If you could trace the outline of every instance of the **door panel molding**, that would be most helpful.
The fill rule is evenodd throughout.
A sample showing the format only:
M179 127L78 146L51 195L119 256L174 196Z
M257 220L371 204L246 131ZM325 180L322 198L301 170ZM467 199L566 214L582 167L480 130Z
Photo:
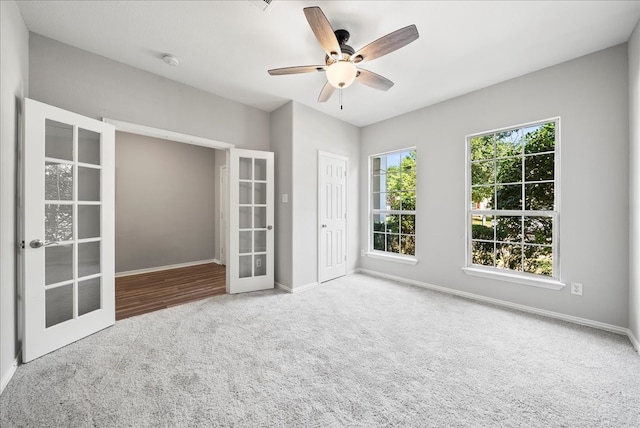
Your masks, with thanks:
M348 158L344 156L319 150L318 155L318 270L318 284L345 275L347 271L346 256L347 252L347 196Z

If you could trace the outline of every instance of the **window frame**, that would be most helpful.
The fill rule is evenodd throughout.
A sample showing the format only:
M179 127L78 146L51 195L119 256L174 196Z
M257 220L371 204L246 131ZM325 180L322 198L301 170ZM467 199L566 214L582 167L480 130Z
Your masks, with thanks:
M369 155L368 160L368 191L367 195L368 207L368 223L367 227L368 235L366 256L368 257L413 265L417 264L418 260L417 256L418 252L418 242L417 235L414 230L414 255L410 255L399 253L388 252L374 249L373 236L374 232L373 221L374 215L386 214L397 215L407 214L414 215L414 227L417 231L418 215L417 199L418 189L418 151L415 145L410 147L396 149ZM416 205L414 210L397 210L373 209L373 159L377 157L390 155L397 153L407 152L412 150L416 155L416 182L415 189Z
M560 187L561 117L554 117L475 133L465 136L465 233L465 265L462 269L466 274L470 275L557 290L564 288L565 284L561 281L560 244ZM554 161L554 206L552 210L527 210L524 205L526 200L524 190L527 183L524 179L525 171L524 167L527 156L524 152L521 154L523 167L522 171L523 179L521 183L523 190L522 209L512 210L503 210L496 208L489 210L472 210L472 173L471 142L472 138L500 132L512 131L544 124L555 122ZM473 264L472 245L472 216L481 214L494 217L520 216L524 222L527 217L551 217L553 222L551 250L553 255L552 266L552 276L547 276L493 266L486 266ZM495 252L496 239L494 234L494 258ZM499 183L493 182L494 190ZM494 161L502 159L495 155ZM539 152L543 154L547 152Z

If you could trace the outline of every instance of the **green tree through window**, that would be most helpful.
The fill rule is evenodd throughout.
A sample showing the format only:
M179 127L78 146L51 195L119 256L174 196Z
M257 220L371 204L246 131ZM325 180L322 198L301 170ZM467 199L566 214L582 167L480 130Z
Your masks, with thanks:
M553 231L557 220L555 197L556 189L555 164L557 121L552 121L503 131L480 135L469 138L471 190L470 197L471 264L553 277L555 246Z
M415 218L416 196L416 150L406 150L371 157L372 183L372 250L415 256Z

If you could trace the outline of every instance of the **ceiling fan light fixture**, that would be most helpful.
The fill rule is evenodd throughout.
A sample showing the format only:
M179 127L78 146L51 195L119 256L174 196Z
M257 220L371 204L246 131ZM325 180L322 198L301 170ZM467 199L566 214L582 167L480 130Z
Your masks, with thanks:
M334 63L329 66L326 71L327 79L332 86L339 89L343 89L351 85L354 81L357 75L357 69L355 65L349 61L342 60Z

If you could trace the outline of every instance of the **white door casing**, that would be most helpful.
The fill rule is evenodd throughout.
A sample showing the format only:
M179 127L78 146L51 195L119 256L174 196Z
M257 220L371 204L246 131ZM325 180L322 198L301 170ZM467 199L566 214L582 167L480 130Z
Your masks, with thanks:
M24 329L22 359L27 362L105 328L115 323L114 248L114 126L32 100L25 99L24 120L22 217L23 223L22 285L24 296Z
M274 288L274 233L273 229L274 219L274 154L270 152L240 149L229 149L227 161L227 180L229 185L227 195L228 202L227 207L228 230L227 237L227 292L231 294Z
M346 275L346 235L347 231L346 216L347 165L349 160L345 157L320 151L318 156L318 271L320 283L342 276Z
M227 247L227 215L228 217L227 208L227 192L228 188L227 183L227 165L220 167L220 243L220 258L219 260L222 265L226 265Z

